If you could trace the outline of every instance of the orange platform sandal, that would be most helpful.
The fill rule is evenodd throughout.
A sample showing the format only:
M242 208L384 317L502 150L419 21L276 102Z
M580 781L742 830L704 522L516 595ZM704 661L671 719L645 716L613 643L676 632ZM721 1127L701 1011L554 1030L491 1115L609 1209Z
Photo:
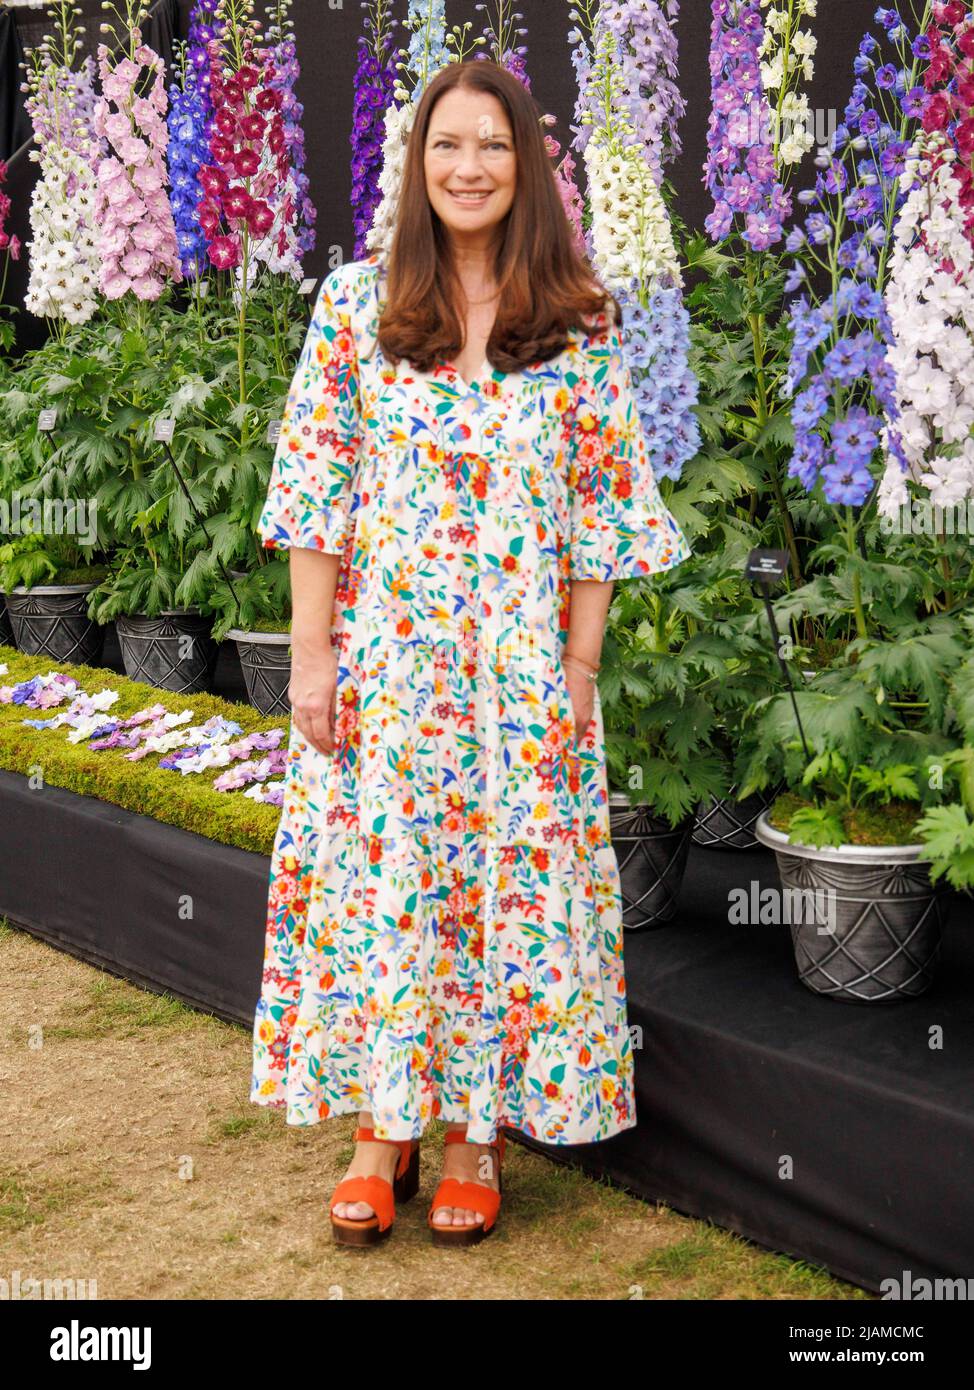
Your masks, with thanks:
M432 1233L432 1245L457 1247L472 1245L481 1241L494 1229L503 1191L503 1180L500 1166L503 1162L505 1138L499 1131L496 1142L488 1146L497 1151L498 1173L498 1190L473 1182L451 1178L442 1179L437 1189L426 1220ZM484 1218L483 1222L469 1226L442 1225L434 1221L435 1212L443 1207L458 1208L480 1212ZM466 1143L466 1131L448 1130L445 1136L445 1143Z
M335 1242L341 1245L361 1247L376 1244L390 1234L394 1222L396 1202L406 1202L415 1195L419 1187L419 1140L396 1141L376 1138L374 1129L360 1125L355 1131L355 1140L394 1144L400 1152L393 1183L375 1174L351 1176L340 1181L332 1193L330 1208L331 1223ZM373 1217L359 1219L335 1216L334 1207L341 1202L364 1202L373 1208Z

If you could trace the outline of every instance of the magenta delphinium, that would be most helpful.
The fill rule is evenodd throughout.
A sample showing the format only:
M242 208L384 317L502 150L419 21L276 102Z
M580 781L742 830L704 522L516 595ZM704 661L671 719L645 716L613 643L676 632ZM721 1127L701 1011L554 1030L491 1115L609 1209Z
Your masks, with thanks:
M923 129L927 134L941 133L955 156L952 172L959 186L959 204L963 210L968 238L974 243L974 8L957 0L944 0L934 4L934 21L925 33L930 49L929 63L924 78L924 86L928 95L923 116Z
M358 65L353 83L354 97L352 131L350 138L352 149L351 171L352 177L351 204L353 212L354 258L359 260L369 254L366 240L382 197L378 182L383 166L383 150L385 135L384 115L392 102L396 71L395 29L398 23L388 15L388 0L371 0L361 6L366 12L366 33L358 38Z
M791 200L776 177L770 110L763 89L759 54L765 35L759 0L713 0L710 63L712 106L708 129L708 152L704 180L716 206L704 224L713 241L722 241L737 227L746 243L755 251L765 251L782 240L785 220L791 212Z
M210 92L215 112L210 143L210 163L200 168L199 179L203 194L199 207L200 224L208 243L209 260L217 269L231 270L241 266L249 284L250 241L266 238L278 222L278 244L286 249L287 226L295 219L295 207L284 204L276 216L270 198L288 176L289 160L281 110L285 98L272 85L277 73L267 49L258 46L258 23L235 6L229 11L222 0L217 14L227 22L227 42L210 42Z
M11 260L19 260L21 244L17 237L7 232L6 227L6 220L11 208L10 197L1 190L7 178L8 168L6 162L0 161L0 250L8 254ZM0 301L2 301L3 287L0 283Z
M130 56L114 57L105 44L99 44L98 57L103 94L95 106L94 128L114 152L99 162L95 213L100 261L99 286L107 299L116 300L131 291L140 301L158 300L168 280L182 281L165 161L167 147L165 66L159 55L142 42L141 30L135 26L128 35ZM148 95L140 95L144 68L150 73Z

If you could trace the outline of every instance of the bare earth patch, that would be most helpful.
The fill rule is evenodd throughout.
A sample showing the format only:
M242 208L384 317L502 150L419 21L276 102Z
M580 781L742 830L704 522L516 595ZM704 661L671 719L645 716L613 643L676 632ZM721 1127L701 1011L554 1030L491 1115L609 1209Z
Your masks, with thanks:
M421 1193L398 1211L395 1232L381 1248L361 1252L335 1249L325 1204L351 1157L354 1116L300 1129L249 1102L250 1038L247 1032L121 981L20 931L0 926L0 1085L5 1099L0 1114L0 1277L96 1280L99 1299L449 1298L552 1299L868 1299L872 1296L802 1263L764 1251L728 1232L650 1204L511 1144L505 1161L505 1194L497 1231L478 1248L454 1252L431 1248L424 1217L440 1174L442 1125L424 1142Z

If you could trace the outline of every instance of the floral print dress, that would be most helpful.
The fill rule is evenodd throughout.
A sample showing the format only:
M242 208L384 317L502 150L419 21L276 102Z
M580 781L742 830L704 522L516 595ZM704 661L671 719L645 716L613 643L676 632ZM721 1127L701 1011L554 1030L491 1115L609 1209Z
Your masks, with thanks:
M649 462L617 329L602 315L553 359L509 375L485 365L470 386L450 362L425 372L386 360L376 339L386 275L378 255L337 268L324 279L289 396L259 531L265 548L307 547L342 555L330 637L339 662L335 753L323 756L291 725L283 807L272 855L263 982L254 1022L252 1102L283 1108L287 1124L312 1124L330 1116L370 1109L380 1138L418 1138L432 1118L467 1123L470 1141L491 1142L502 1125L555 1145L599 1141L635 1124L633 1053L627 1026L619 874L610 838L601 710L578 741L560 657L566 639L571 580L620 580L662 571L688 557L688 543L662 501Z

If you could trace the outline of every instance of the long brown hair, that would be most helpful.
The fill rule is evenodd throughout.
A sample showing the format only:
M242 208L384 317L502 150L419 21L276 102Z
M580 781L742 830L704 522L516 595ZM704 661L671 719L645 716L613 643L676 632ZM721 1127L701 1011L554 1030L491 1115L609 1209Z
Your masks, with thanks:
M567 346L569 329L590 327L585 320L608 310L618 323L622 314L615 296L600 284L586 257L579 252L559 194L550 157L546 148L537 104L518 79L493 61L475 60L446 66L432 79L420 99L406 151L400 202L386 270L386 306L379 322L378 339L384 355L393 361L405 358L421 371L428 371L440 360L452 361L462 349L463 325L457 309L461 290L447 230L433 210L426 191L424 156L431 116L437 101L457 87L491 94L499 100L510 120L517 162L517 179L513 203L501 226L494 257L493 278L499 292L497 313L486 353L492 365L507 373L555 356Z

